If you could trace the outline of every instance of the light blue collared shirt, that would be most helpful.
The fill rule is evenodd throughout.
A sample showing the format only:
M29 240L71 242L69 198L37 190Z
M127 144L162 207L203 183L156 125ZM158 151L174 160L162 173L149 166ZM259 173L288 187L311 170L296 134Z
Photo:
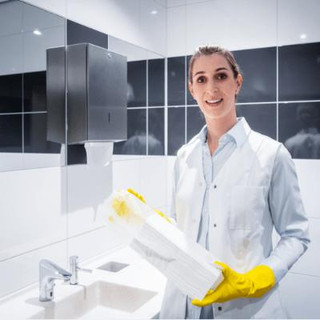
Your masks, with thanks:
M207 141L207 126L203 127L200 133L200 137L202 141L202 158L204 178L206 182L206 188L203 200L202 211L198 234L197 242L207 249L209 249L208 241L209 223L209 189L215 177L236 148L238 142L245 140L246 136L242 130L242 126L238 123L233 127L219 139L218 147L211 156L210 151ZM197 319L201 318L204 319L213 318L213 314L212 305L205 308L199 308L193 305L192 304L190 299L187 300L187 319Z
M244 118L238 118L237 123L226 133L219 139L218 147L211 156L207 140L207 126L203 127L200 133L200 138L203 144L202 153L202 158L204 178L206 182L206 188L203 200L201 219L198 232L197 242L208 250L209 216L209 189L214 179L228 159L239 145L240 147L247 138L248 133L245 127L246 122ZM271 211L276 216L280 216L278 212L284 208L287 210L284 214L291 222L296 219L298 223L304 224L305 220L300 219L305 216L300 195L297 177L294 164L287 150L282 146L275 159L271 181L268 199ZM214 318L214 310L212 306L201 308L192 305L191 300L187 298L186 319L210 319ZM286 192L288 184L295 187L296 193L290 195L290 200ZM310 241L307 233L301 236L301 241L306 248ZM278 282L284 276L285 271L274 272ZM290 237L290 230L287 230L287 236ZM269 266L268 259L264 263ZM290 254L288 254L288 261L290 261ZM281 237L287 237L283 233ZM285 256L282 257L285 261Z

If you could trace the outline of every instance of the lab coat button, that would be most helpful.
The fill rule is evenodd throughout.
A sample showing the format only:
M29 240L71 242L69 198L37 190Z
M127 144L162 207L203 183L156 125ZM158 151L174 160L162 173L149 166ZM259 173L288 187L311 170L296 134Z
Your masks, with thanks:
M215 190L217 187L217 185L216 185L213 186Z
M218 311L222 311L222 307L220 306L218 306Z
M215 224L212 226L216 227L218 225Z

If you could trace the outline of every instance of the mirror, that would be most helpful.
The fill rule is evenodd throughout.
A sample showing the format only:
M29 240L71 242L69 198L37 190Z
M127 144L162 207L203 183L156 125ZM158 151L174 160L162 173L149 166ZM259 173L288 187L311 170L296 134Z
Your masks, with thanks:
M128 66L127 102L128 104L128 137L127 141L119 142L114 144L114 154L121 155L165 155L165 100L164 88L165 86L165 60L163 56L114 37L109 36L109 49L117 53L127 56Z
M48 48L66 45L66 20L59 16L20 1L14 1L0 2L0 33L1 39L0 54L1 58L0 67L0 171L18 170L36 168L61 166L65 165L65 159L64 144L55 143L47 140L47 115L46 92L46 52Z

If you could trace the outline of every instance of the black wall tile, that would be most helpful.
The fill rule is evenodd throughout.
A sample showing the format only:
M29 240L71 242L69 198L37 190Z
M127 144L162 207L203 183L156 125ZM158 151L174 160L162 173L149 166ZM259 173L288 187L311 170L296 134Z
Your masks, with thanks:
M184 56L180 57L168 58L168 105L185 105L185 75L186 77L185 70L185 60L186 60Z
M90 43L107 49L108 47L108 35L85 26L69 20L67 20L67 43L68 45L80 43Z
M0 76L0 113L22 112L22 74L17 74L13 75L8 75Z
M243 85L238 97L238 102L271 102L276 101L276 47L272 47L268 48L264 48L244 50L236 51L232 51L238 63L242 72L243 78Z
M0 115L0 152L22 152L22 115Z
M176 155L177 152L180 147L184 144L185 144L185 107L179 107L177 108L168 108L168 155Z
M114 154L121 154L142 155L146 155L146 109L127 109L128 115L128 139L123 142L119 142L114 144Z
M47 113L41 113L37 114L24 114L24 152L29 153L60 153L61 148L61 144L56 143L47 141Z
M199 107L194 107L188 106L187 109L187 141L192 140L190 139L198 133L199 133L202 128L205 124L205 119Z
M259 104L257 105L237 105L237 117L245 117L248 123L252 129L268 136L276 140L276 130L277 119L276 104Z
M308 159L320 159L320 102L310 102L308 103L295 103L279 104L279 140L287 147L293 158Z
M28 112L35 111L46 111L46 71L38 72L27 73L23 74L24 96L24 111Z
M313 100L320 99L320 43L311 43L309 44L295 45L279 47L279 101Z
M128 62L128 93L127 95L128 107L142 107L146 106L146 60L136 61Z
M164 91L165 87L165 76L164 72L165 60L163 59L156 59L154 60L149 60L148 63L148 105L151 106L162 106L165 104L164 99L165 95Z
M164 108L150 108L148 111L148 154L151 155L164 155L164 123L165 119L164 117L165 115Z

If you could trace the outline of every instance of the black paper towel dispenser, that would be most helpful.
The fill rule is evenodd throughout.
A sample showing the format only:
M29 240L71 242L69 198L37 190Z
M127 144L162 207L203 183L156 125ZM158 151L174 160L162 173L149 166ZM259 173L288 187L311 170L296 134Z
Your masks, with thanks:
M126 57L91 44L84 43L55 48L47 49L47 78L48 140L65 144L65 135L61 122L63 117L67 114L67 144L76 144L88 142L119 141L127 139L127 62ZM65 68L66 81L63 81L62 64ZM64 96L67 103L67 113L62 101ZM66 95L61 90L65 82Z

